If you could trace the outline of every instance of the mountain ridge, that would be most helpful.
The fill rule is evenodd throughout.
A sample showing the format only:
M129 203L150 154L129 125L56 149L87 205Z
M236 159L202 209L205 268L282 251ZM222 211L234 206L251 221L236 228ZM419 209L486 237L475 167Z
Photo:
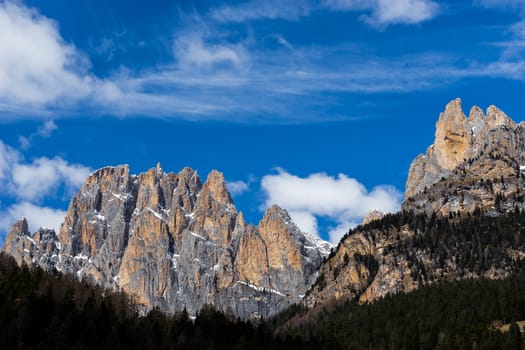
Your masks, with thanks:
M158 166L138 175L129 174L129 166L104 167L91 173L77 194L72 198L64 221L58 234L51 230L41 229L31 236L25 219L14 224L6 240L4 251L15 257L16 261L75 274L79 278L88 278L104 287L129 293L144 312L156 307L168 312L187 311L193 315L206 304L213 304L218 308L243 318L266 317L301 299L314 279L319 265L328 252L330 245L303 233L293 223L287 212L275 205L269 208L257 227L246 223L242 214L236 210L222 173L212 170L203 184L195 171L186 167L178 174L165 172Z

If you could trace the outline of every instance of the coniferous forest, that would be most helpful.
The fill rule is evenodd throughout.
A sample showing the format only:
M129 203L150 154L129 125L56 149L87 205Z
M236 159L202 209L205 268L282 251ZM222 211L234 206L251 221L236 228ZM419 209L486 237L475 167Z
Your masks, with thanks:
M352 300L328 302L311 310L295 305L269 320L254 323L240 320L209 307L204 308L192 321L185 312L168 316L156 309L143 316L138 315L129 297L122 293L111 292L69 275L19 265L10 257L0 254L0 349L267 349L486 349L523 349L525 344L517 322L525 320L525 269L521 261L507 262L514 274L504 280L470 279L435 283L423 286L414 292L389 296L370 304L359 304ZM437 254L456 254L462 264L474 266L482 270L499 258L501 251L510 247L521 248L524 241L521 232L525 224L525 217L517 211L494 219L478 215L462 219L424 219L405 213L389 216L369 226L407 224L419 228L420 236L407 244L406 250L412 245L433 247Z

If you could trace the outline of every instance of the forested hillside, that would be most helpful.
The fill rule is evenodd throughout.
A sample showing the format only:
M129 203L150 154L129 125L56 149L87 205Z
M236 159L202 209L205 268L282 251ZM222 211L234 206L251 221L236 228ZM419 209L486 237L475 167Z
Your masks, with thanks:
M358 227L349 231L321 267L318 279L305 298L305 304L311 307L335 299L354 298L363 302L371 302L389 294L412 291L422 286L444 280L452 281L464 278L480 278L499 279L508 277L517 272L525 255L525 215L517 209L494 217L488 216L479 208L472 213L452 213L447 217L436 215L428 216L407 211L387 215L380 219Z
M279 327L281 334L300 337L306 341L311 340L320 341L325 349L523 349L523 339L517 326L511 326L509 332L504 333L496 329L501 325L525 319L525 274L523 270L517 275L504 280L471 279L453 282L443 282L424 287L410 293L403 293L386 297L371 304L359 304L356 300L337 303L333 302L322 305L313 310L307 310L298 306L273 319L274 326Z
M273 337L267 328L238 320L215 310L211 307L205 307L192 322L186 313L169 316L155 309L144 317L139 317L125 294L112 292L95 287L86 281L79 282L74 276L46 272L39 268L29 269L25 266L19 267L13 259L2 253L0 257L0 349L213 349L284 349L297 348L306 349L316 347L313 343L305 344L300 338L290 339Z

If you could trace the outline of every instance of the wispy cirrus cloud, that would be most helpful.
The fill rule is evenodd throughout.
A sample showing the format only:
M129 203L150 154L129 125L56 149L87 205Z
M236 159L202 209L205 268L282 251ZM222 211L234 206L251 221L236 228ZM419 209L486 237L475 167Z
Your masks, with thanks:
M324 5L332 10L347 11L355 11L364 12L362 19L373 26L380 27L396 24L416 24L430 20L439 14L439 3L429 0L398 0L394 1L388 0L374 0L370 1L360 0L325 0Z
M111 80L116 88L114 98L99 107L107 113L121 115L133 113L164 118L181 118L191 120L220 120L281 123L306 122L337 119L338 115L328 115L314 111L317 105L331 103L323 94L329 93L346 94L356 93L369 94L388 92L406 92L446 85L473 73L468 68L456 66L455 57L433 54L420 54L387 59L371 55L367 58L357 54L350 54L336 64L337 70L327 68L324 61L338 61L337 54L348 49L344 45L337 47L295 47L292 54L287 46L270 51L258 51L254 48L245 64L232 64L239 61L223 62L220 58L204 64L201 60L194 64L172 65L134 75L116 76ZM224 69L208 69L210 64L226 64Z
M215 68L218 66L226 66L240 67L246 63L248 59L248 55L244 46L240 43L235 44L227 43L206 43L204 34L197 32L191 33L183 33L176 37L174 44L174 56L179 66L184 69L205 68Z
M315 3L308 0L281 0L255 1L251 0L234 6L228 5L212 8L210 12L210 17L215 20L221 22L244 22L253 20L270 19L274 19L297 20L302 17L310 15L311 11L315 8Z
M525 9L525 1L521 0L474 0L474 4L478 6L489 8L496 8L506 10Z
M272 19L297 20L303 17L309 16L312 12L321 10L342 11L349 11L361 13L363 20L373 26L380 27L396 24L417 24L431 19L439 14L439 6L437 2L430 0L334 0L312 1L307 0L297 1L283 0L285 1L250 1L234 6L228 5L215 8L210 11L211 17L220 22L243 22L255 20Z
M49 138L55 130L59 129L58 128L54 121L55 120L50 119L44 122L43 122L41 126L34 132L29 135L25 136L26 135L20 135L19 138L20 147L24 150L26 150L30 148L34 139L37 138Z
M321 2L296 1L243 3L234 7L217 7L202 17L174 31L171 49L172 61L140 70L124 67L105 76L96 76L91 69L88 57L61 37L58 24L37 12L17 3L7 2L0 4L0 28L11 35L0 37L0 106L3 120L26 118L47 120L85 114L86 109L94 116L108 115L120 117L139 116L193 120L226 120L236 122L295 123L353 118L357 116L328 112L319 106L342 106L350 94L400 93L446 86L464 78L484 76L520 80L525 80L520 51L511 58L511 44L501 59L491 62L479 62L472 58L467 61L450 54L422 51L407 55L383 55L372 50L363 50L352 43L342 42L327 45L297 43L279 33L273 33L264 40L275 40L275 45L267 47L248 35L231 35L221 24L225 22L280 18L298 20L321 9L332 11L356 11L379 27L396 23L413 24L428 20L439 14L439 7L430 0L372 1L348 0L325 0ZM35 59L33 44L37 45L39 60ZM516 23L515 32L521 34L521 27ZM514 43L524 40L515 34ZM20 139L29 148L30 140ZM513 45L514 53L520 45Z

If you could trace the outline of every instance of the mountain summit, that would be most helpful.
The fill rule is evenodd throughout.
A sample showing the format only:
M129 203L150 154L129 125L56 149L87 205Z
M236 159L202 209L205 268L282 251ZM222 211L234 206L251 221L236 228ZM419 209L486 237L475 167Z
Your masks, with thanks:
M478 106L472 107L468 117L463 113L460 99L456 99L447 104L444 112L440 114L436 127L435 140L425 153L420 155L412 162L406 184L405 201L402 209L424 212L428 215L435 212L442 215L471 212L478 208L488 214L493 215L516 208L525 209L522 191L525 185L525 180L522 173L525 169L525 123L516 123L495 106L489 106L485 114Z
M18 262L75 274L80 278L86 278L104 287L128 292L143 311L157 307L166 312L186 311L195 315L206 303L245 319L269 316L300 300L316 277L316 271L331 247L328 243L302 233L292 221L286 211L276 206L270 207L257 227L246 224L242 214L236 210L222 174L214 169L203 184L194 169L185 168L178 174L164 172L159 165L140 175L131 175L127 165L103 168L92 173L70 203L65 220L58 234L51 230L41 229L31 236L24 218L14 224L6 240L4 251L15 257Z

